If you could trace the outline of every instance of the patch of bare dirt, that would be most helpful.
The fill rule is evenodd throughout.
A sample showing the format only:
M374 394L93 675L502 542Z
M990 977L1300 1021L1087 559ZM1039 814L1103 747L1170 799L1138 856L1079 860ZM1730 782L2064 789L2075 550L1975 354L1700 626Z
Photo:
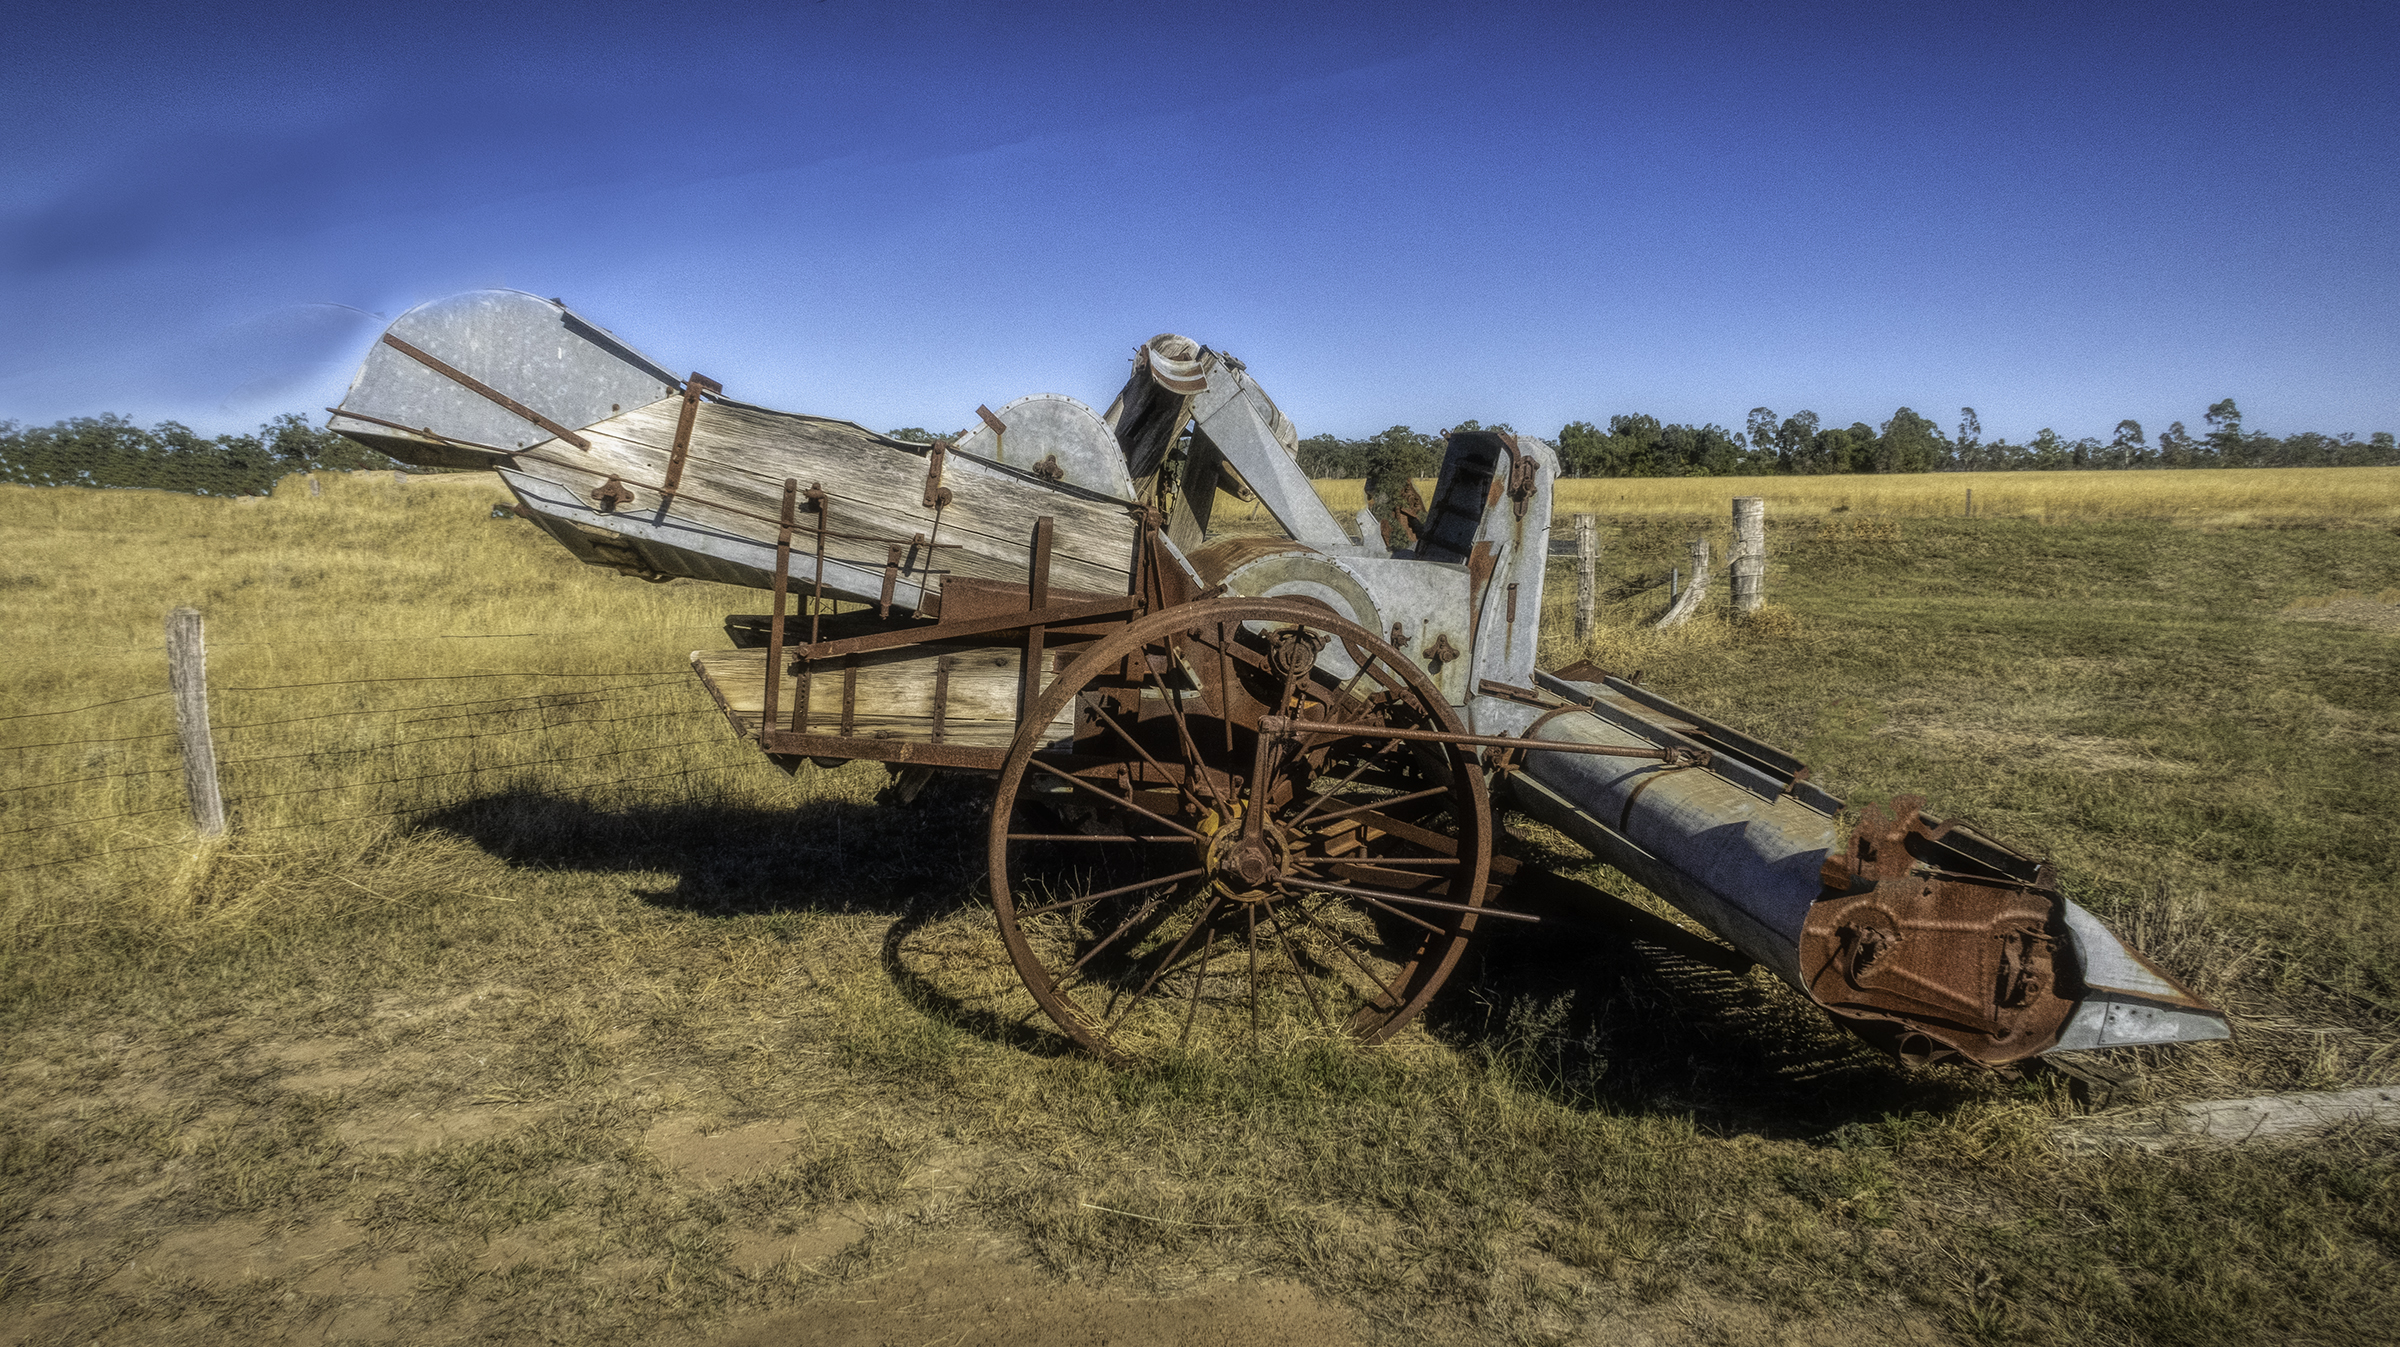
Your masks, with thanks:
M683 1180L709 1186L767 1170L791 1158L811 1129L800 1120L774 1120L729 1127L714 1127L702 1119L677 1118L652 1127L644 1139L653 1157Z
M2282 614L2287 620L2326 623L2390 632L2400 632L2400 603L2385 602L2381 599L2356 595L2345 595L2288 609Z
M1357 1316L1287 1279L1248 1279L1219 1283L1190 1295L1156 1298L1046 1278L1029 1266L946 1247L926 1249L890 1273L859 1284L806 1309L736 1318L698 1341L729 1347L1065 1347L1134 1347L1142 1343L1177 1347L1259 1347L1274 1344L1344 1347L1365 1342Z

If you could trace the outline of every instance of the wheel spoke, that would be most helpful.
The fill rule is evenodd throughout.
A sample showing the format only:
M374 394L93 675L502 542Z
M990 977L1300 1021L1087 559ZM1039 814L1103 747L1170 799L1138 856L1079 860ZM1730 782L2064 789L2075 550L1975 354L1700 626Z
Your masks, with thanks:
M1308 888L1372 900L1383 900L1430 908L1531 922L1537 922L1541 919L1534 915L1448 901L1431 899L1383 890L1373 890L1319 880L1307 880Z
M1332 1028L1332 1022L1325 1012L1321 998L1309 973L1301 964L1295 952L1298 942L1286 929L1276 908L1270 904L1267 910L1268 919L1277 936L1279 949L1297 977L1319 1023L1328 1028Z
M1019 915L1026 916L1041 915L1071 907L1078 907L1125 894L1162 886L1205 874L1204 868L1194 868L1168 875L1145 880L1097 893L1029 909Z
M1447 786L1435 786L1423 790L1395 797L1380 797L1351 807L1317 816L1319 823L1370 811L1387 809L1405 803L1447 793L1451 788Z
M1188 762L1194 774L1199 775L1222 811L1227 804L1203 769L1204 760L1191 733L1182 707L1180 694L1168 688L1156 670L1150 667L1145 657L1143 664L1145 678L1156 688L1167 705ZM1171 657L1173 646L1169 643L1167 648ZM1194 805L1199 806L1200 802L1194 797Z
M1360 959L1340 933L1318 922L1313 915L1304 908L1295 905L1294 909L1303 921L1313 928L1325 933L1335 946L1383 993L1390 1005L1396 1007L1403 1002L1383 980Z
M1259 1034L1258 1002L1259 998L1257 930L1257 904L1244 904L1248 951L1248 975L1251 1036L1253 1051L1257 1049Z
M1365 902L1388 913L1394 917L1419 927L1437 936L1451 933L1422 919L1393 907L1363 890L1351 889L1317 880L1301 880L1296 887L1303 892L1338 892L1361 898Z
M1178 1039L1178 1049L1187 1047L1191 1030L1201 999L1208 967L1215 949L1214 939L1204 942L1201 948L1201 960L1193 978L1191 996L1186 1009Z
M1337 787L1352 785L1384 753L1402 741L1390 739L1376 754L1365 757L1349 774L1336 783ZM1335 797L1331 790L1319 792L1288 826L1296 831L1322 805Z
M1095 706L1093 709L1098 719L1162 775L1169 778L1198 812L1207 813L1207 805L1192 792L1187 781L1170 771L1117 722L1112 714ZM1190 772L1182 775L1188 777Z
M1222 896L1213 893L1192 927L1188 929L1139 989L1133 993L1131 999L1137 1004L1173 966L1192 937L1208 925ZM1130 1005L1124 1014L1120 1015L1107 1026L1112 1033L1135 1007Z
M1117 806L1131 811L1169 828L1189 839L1196 841L1202 840L1201 835L1143 807L1128 798L1117 796L1079 777L1036 759L1029 764L1108 801Z
M1156 896L1148 900L1114 930L1076 960L1069 970L1071 975L1079 975L1088 963L1128 931L1145 919L1157 908L1162 900Z
M1351 677L1343 685L1336 694L1336 703L1349 700L1352 691L1382 659L1381 652L1372 652L1369 657Z

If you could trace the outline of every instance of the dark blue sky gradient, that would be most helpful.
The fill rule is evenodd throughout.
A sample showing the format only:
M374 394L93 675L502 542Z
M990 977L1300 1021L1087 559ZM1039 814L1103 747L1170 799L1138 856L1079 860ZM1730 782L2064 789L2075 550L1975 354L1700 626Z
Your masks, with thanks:
M1752 405L1879 423L1904 403L1948 426L1971 403L1992 435L2103 435L2129 415L2154 432L2229 395L2269 431L2400 429L2400 11L2391 6L1624 6L961 6L828 0L758 11L716 6L49 7L16 15L0 72L0 417L32 422L111 410L219 431L334 401L384 316L461 289L500 284L561 297L673 367L704 370L742 399L891 426L960 427L976 405L1051 390L1106 404L1137 341L1173 329L1241 355L1306 434L1505 420L1533 432L1625 411L1738 427Z

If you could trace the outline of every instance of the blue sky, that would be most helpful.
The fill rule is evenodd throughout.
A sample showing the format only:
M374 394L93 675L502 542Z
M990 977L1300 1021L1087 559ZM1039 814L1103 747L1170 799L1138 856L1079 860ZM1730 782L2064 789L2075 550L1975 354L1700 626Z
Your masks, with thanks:
M950 5L823 0L792 5L49 6L14 12L0 73L0 418L35 423L110 410L222 432L335 402L384 316L461 289L502 285L560 297L671 366L709 373L740 399L889 426L961 427L978 404L1055 391L1105 405L1136 342L1171 329L1240 355L1306 434L1505 420L1528 432L1627 411L1738 428L1753 405L1877 423L1905 403L1948 428L1971 403L1989 435L2105 435L2127 415L2155 431L2233 395L2255 429L2400 431L2400 6L1536 5Z

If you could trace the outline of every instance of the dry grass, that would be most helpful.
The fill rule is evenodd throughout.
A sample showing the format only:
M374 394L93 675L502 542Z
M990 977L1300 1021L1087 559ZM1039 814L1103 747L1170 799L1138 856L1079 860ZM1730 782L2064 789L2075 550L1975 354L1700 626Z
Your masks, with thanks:
M909 807L876 804L877 768L779 774L724 736L680 662L755 596L586 571L521 522L483 518L484 483L382 480L248 505L141 493L0 491L15 558L0 619L53 640L12 647L0 679L11 713L74 707L160 689L159 620L180 601L208 611L219 723L287 719L224 737L237 835L205 848L187 837L165 748L163 698L0 724L0 827L28 827L8 865L114 847L123 855L0 879L0 1336L37 1341L666 1340L792 1316L819 1328L929 1266L994 1277L987 1302L1093 1287L1090 1306L1289 1277L1380 1341L1548 1343L1637 1330L1674 1344L1873 1336L1925 1342L2351 1343L2400 1325L2400 1147L2374 1133L2243 1155L2060 1157L2047 1129L2076 1105L2059 1083L1892 1067L1763 974L1735 979L1626 947L1491 941L1417 1029L1375 1054L1304 1042L1254 1060L1210 1046L1133 1073L1066 1052L1013 977L978 894L979 786L941 783ZM2161 525L1772 518L1774 607L1751 620L1647 630L1690 532L1721 527L1719 498L1694 515L1609 518L1602 632L1578 651L1798 750L1853 799L1912 789L2059 859L2077 894L2240 1017L2234 1045L2150 1059L2150 1095L2400 1079L2400 931L2388 903L2400 697L2386 634L2284 617L2311 596L2400 588L2400 549L2378 529L2207 531ZM1560 838L1527 828L1519 852L1625 890ZM619 703L499 675L530 670L600 672Z
M2055 520L2166 519L2181 523L2236 526L2281 521L2376 523L2400 519L2400 467L1966 473L1805 477L1565 479L1558 484L1554 507L1558 514L1711 516L1725 513L1731 496L1764 496L1771 517L1805 518L1841 514L1910 518L1962 517L1971 490L1976 518ZM1364 504L1363 482L1327 479L1316 484L1321 498L1346 519ZM1430 497L1432 480L1417 484Z

